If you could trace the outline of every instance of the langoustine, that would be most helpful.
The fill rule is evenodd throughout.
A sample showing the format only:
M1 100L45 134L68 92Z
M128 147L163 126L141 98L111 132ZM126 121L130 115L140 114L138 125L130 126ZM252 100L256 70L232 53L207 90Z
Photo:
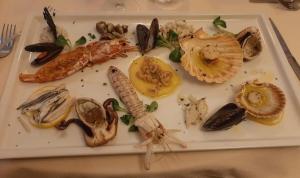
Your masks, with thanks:
M118 39L114 40L100 41L93 42L87 45L88 46L79 47L72 51L61 54L54 59L43 66L34 74L26 74L20 73L19 77L20 81L24 82L41 83L53 81L62 79L76 72L89 65L94 64L99 64L118 57L126 57L127 52L135 51L138 49L134 46L130 46L128 41L124 39Z
M111 65L108 71L108 76L112 86L117 94L128 110L135 118L134 125L138 127L139 133L144 140L145 141L141 144L147 146L147 151L145 159L145 165L146 169L150 169L151 155L153 150L153 146L156 145L168 146L169 143L173 143L181 146L186 148L186 144L174 136L172 134L172 130L168 130L164 128L164 127L154 115L145 111L143 103L138 97L132 85L126 75L117 68Z

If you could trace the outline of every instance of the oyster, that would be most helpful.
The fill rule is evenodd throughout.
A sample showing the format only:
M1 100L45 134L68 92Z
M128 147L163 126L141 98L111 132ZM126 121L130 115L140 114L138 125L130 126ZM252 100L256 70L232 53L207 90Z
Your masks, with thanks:
M117 132L118 116L116 112L113 109L112 103L113 99L108 99L103 103L103 107L98 103L94 100L90 98L77 98L75 105L76 112L78 115L79 119L70 119L66 121L61 122L57 127L58 129L62 130L68 127L70 123L74 123L83 128L85 141L87 145L92 147L102 145L113 139L116 135Z
M272 122L275 120L279 121L282 113L284 109L286 101L285 100L285 96L283 92L276 86L270 83L261 83L256 80L255 81L247 82L242 86L236 98L236 102L242 107L246 109L250 119L256 118L260 120L262 119L269 120L270 124L278 122Z
M237 34L236 37L240 44L243 50L244 60L249 61L249 60L253 60L262 50L261 38L260 35L259 30L255 27L251 26L246 28Z
M233 103L228 103L221 108L206 121L202 126L205 131L212 131L223 130L231 128L233 125L237 125L238 124L245 119L245 109L239 107L235 104Z
M195 76L198 80L207 82L208 83L222 83L230 79L239 70L242 65L243 59L243 53L241 48L237 40L233 37L229 35L224 34L220 34L210 37L206 37L205 33L199 31L191 38L186 38L180 41L181 47L185 53L181 59L181 64L184 68L190 75Z

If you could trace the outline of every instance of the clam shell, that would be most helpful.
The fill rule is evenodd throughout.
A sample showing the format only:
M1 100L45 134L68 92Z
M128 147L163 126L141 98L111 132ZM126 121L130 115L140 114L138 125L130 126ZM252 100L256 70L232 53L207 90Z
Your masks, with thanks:
M228 80L236 74L241 67L243 62L243 53L239 43L235 38L229 35L223 34L219 34L211 37L207 37L205 33L200 31L192 38L180 40L181 47L185 53L181 59L181 64L186 71L192 76L195 76L198 80L207 82L208 83L222 83ZM213 62L207 63L203 57L197 57L197 53L204 48L209 46L212 46L219 54L217 58Z
M258 28L251 26L246 28L237 34L236 38L239 42L243 50L244 58L247 61L253 60L262 50L262 47L260 34Z
M277 118L283 112L286 102L285 96L281 89L274 85L270 83L260 83L257 81L252 81L244 84L242 86L237 96L236 97L236 101L240 107L242 107L246 109L247 113L254 117L263 119L266 118Z

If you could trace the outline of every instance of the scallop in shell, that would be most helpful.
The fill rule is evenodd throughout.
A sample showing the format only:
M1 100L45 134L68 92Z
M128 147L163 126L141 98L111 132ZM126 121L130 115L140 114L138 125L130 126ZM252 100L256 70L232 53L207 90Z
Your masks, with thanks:
M246 28L237 34L236 37L240 44L243 50L244 59L247 61L253 60L262 50L261 38L260 35L259 30L255 27L251 26Z
M216 36L207 37L207 35L196 35L192 38L187 38L180 41L181 48L185 52L181 59L181 64L184 68L190 75L195 76L198 80L207 82L208 83L222 83L228 80L236 74L242 65L243 61L243 53L239 43L233 36L222 34L214 35Z
M284 109L286 101L284 93L276 86L270 83L261 83L256 80L255 81L247 82L243 84L236 98L236 102L242 107L246 109L247 113L253 119L257 118L259 122L264 123L263 120L270 120L270 124L275 124L274 120L279 121L282 113Z

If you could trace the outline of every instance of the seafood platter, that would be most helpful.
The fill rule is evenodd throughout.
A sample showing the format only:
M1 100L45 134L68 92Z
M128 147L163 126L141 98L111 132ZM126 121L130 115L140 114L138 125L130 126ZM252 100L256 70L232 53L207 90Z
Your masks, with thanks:
M145 168L150 169L151 164L155 159L155 152L245 148L300 145L299 97L295 94L299 86L274 35L265 17L261 15L208 15L190 14L184 15L172 14L142 15L124 14L56 15L45 7L41 15L33 15L26 23L1 101L0 116L0 158L13 158L134 153L145 153Z

